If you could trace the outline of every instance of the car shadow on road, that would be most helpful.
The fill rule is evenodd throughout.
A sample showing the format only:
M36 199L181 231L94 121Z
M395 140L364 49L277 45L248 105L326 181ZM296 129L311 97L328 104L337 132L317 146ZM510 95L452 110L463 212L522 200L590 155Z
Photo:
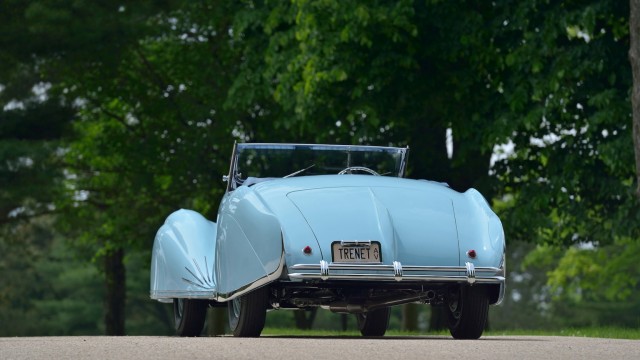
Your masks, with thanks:
M431 335L417 336L394 336L374 337L352 336L319 336L297 335L262 335L261 338L295 339L313 339L320 340L324 339L329 340L343 339L356 340L378 340L382 341L387 340L439 340L466 341L464 340L458 340L448 336ZM497 341L534 342L547 341L547 339L523 336L488 336L475 340L478 341Z

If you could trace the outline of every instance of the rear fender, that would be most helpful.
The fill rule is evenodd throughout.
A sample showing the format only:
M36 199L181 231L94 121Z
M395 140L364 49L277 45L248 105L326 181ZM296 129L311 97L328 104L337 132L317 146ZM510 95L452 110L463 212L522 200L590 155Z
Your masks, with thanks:
M483 196L476 189L468 189L454 204L459 238L461 263L470 262L476 267L494 267L502 269L502 276L506 276L505 252L506 248L503 227L499 218L492 210ZM505 287L504 283L489 285L490 304L500 304L504 297ZM475 259L468 255L468 250L474 250L476 254Z
M460 247L460 251L461 265L468 261L473 262L475 266L498 267L502 264L505 248L505 239L502 225L497 215L493 212L484 198L479 192L474 189L470 189L464 193L462 198L458 198L454 204ZM477 257L471 260L466 253L470 250L475 250Z
M282 232L280 224L276 217L259 196L250 187L242 186L233 192L227 194L223 200L219 213L218 223L219 231L217 235L216 267L218 300L223 301L228 300L259 287L276 280L282 272L284 265Z
M214 251L216 240L216 223L208 220L195 211L182 209L171 214L156 234L152 252L150 288L150 298L163 302L171 302L173 298L186 298L215 299L217 294L214 270Z

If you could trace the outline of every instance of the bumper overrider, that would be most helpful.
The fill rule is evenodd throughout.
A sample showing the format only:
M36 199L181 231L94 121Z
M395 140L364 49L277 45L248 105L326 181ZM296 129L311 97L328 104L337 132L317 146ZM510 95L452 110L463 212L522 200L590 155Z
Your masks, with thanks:
M475 267L473 263L467 261L464 266L403 266L399 261L394 261L392 265L372 264L352 264L332 263L322 260L317 264L297 264L290 266L288 275L291 279L312 280L343 280L366 281L421 281L438 283L442 282L494 284L504 285L505 279L505 272L503 267Z

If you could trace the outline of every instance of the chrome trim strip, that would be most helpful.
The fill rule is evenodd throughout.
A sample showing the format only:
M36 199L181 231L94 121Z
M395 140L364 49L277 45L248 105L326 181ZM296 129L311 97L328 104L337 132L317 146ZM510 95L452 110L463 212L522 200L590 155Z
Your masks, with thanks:
M325 260L321 260L320 263L320 278L323 280L327 280L329 277L329 264Z
M328 264L331 270L346 270L369 271L387 271L392 272L395 266L391 265L353 264L333 263ZM466 266L407 266L403 265L402 268L405 272L421 271L430 272L466 272ZM289 269L293 271L308 270L320 270L320 264L296 264L289 267ZM493 267L475 267L475 273L488 273L498 275L502 275L503 270L501 268Z
M292 279L350 280L369 281L418 281L441 282L466 282L470 284L479 283L486 283L505 284L504 269L493 267L477 267L469 261L464 266L403 266L399 261L394 261L393 265L344 264L336 263L331 263L321 260L319 264L297 264L289 267L290 272L288 276ZM444 272L457 272L462 274L458 275L427 274L431 273L441 273ZM338 271L362 271L362 273L335 273Z
M216 300L216 292L212 290L210 291L188 291L166 290L158 290L154 291L150 291L150 298L154 300L170 299L177 298L202 299Z
M395 261L393 262L394 272L394 277L396 281L402 281L403 273L403 269L401 264L399 261Z
M470 262L466 262L465 264L466 268L467 283L471 284L475 283L476 279L475 270L474 264Z
M497 300L495 304L493 305L499 305L503 302L506 290L506 285L504 282L500 284L499 295Z
M364 274L353 273L349 274L333 274L327 279L336 280L384 281L391 281L396 280L395 276L391 274ZM402 281L409 281L413 280L418 281L443 282L468 282L468 278L466 276L454 275L449 276L427 275L403 275ZM500 276L495 276L491 277L475 278L475 283L493 283L497 284L505 281L505 278ZM319 275L315 274L301 273L291 273L288 277L295 279L319 279Z

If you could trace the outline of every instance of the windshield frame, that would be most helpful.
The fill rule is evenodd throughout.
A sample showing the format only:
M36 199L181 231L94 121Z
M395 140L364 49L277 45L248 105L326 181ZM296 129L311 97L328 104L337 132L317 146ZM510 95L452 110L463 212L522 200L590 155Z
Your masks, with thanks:
M235 143L232 154L229 175L222 178L227 182L227 191L232 191L242 185L242 179L237 171L238 167L239 156L244 149L276 149L293 150L297 149L325 151L339 151L346 152L348 157L354 152L386 152L392 154L400 154L400 163L398 168L398 172L393 175L393 177L404 177L406 168L409 150L408 146L403 148L399 147L372 146L368 145L344 145L322 144L307 144L285 143ZM283 179L286 175L292 174L282 174ZM300 169L292 169L293 172Z

